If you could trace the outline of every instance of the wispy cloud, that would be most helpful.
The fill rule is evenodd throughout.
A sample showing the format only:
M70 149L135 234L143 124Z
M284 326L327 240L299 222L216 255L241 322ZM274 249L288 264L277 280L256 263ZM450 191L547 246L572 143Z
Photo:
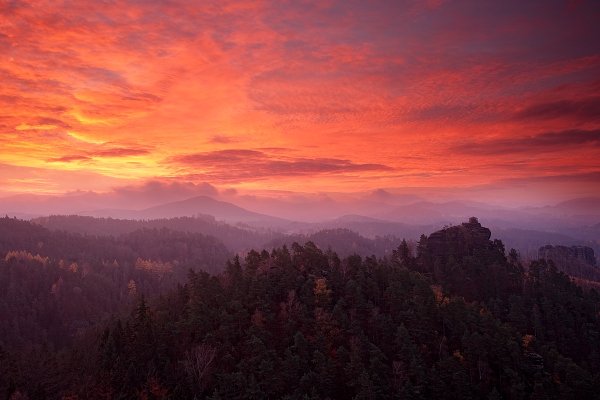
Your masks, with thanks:
M221 135L213 135L208 141L208 143L213 144L228 144L238 142L240 139L233 136Z
M528 119L537 120L566 118L574 118L585 121L600 121L600 96L588 97L590 98L571 100L563 100L548 102L533 104L515 114L516 119Z
M86 152L83 154L74 154L48 159L49 162L62 162L83 161L90 160L94 158L115 158L137 156L149 154L149 150L141 148L111 147L113 148L101 148L91 151Z

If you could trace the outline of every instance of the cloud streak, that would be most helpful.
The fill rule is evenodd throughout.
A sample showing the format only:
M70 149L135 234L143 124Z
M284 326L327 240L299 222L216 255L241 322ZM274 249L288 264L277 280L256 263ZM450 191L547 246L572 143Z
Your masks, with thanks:
M235 149L216 151L182 155L174 157L169 161L191 171L203 170L205 172L194 174L223 182L235 182L259 180L276 177L289 177L312 176L322 174L338 174L392 171L391 167L382 164L364 163L355 163L345 159L323 158L303 158L275 156L258 150Z
M600 130L568 130L557 132L549 132L526 137L503 139L495 139L479 142L468 142L454 147L454 150L464 154L495 155L508 155L516 153L529 153L533 155L542 152L565 152L574 147L582 147L600 149Z
M97 149L93 151L89 151L83 154L74 154L48 159L49 162L62 162L85 161L95 158L116 158L138 156L150 154L149 153L148 149L136 148L112 147L114 148L105 148Z
M586 121L600 121L600 96L595 96L589 98L577 100L564 100L549 102L534 104L527 107L514 116L518 119L526 119L539 120L565 118L573 118Z

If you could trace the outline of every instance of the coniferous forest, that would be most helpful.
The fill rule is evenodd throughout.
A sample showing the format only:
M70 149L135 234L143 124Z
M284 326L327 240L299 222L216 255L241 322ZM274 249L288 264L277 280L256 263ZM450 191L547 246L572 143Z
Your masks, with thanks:
M387 257L338 256L333 249L321 249L311 242L233 255L214 237L160 229L144 229L116 237L83 235L49 230L28 222L6 218L0 220L2 256L0 260L0 394L9 399L468 399L594 399L600 389L600 296L595 289L582 289L550 262L539 260L523 264L516 250L506 250L476 219L423 236L413 248L404 241Z

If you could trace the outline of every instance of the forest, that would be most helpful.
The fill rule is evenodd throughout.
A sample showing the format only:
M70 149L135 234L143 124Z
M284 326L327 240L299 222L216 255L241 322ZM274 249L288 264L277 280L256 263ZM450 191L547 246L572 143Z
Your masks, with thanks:
M233 253L220 240L206 234L147 226L109 236L49 230L34 223L4 217L0 222L0 396L12 399L593 399L600 390L600 295L594 288L582 288L551 262L536 260L524 263L516 250L508 249L475 219L422 236L414 245L403 240L383 255L338 255L335 246L322 248L311 241ZM340 244L344 254L352 252Z

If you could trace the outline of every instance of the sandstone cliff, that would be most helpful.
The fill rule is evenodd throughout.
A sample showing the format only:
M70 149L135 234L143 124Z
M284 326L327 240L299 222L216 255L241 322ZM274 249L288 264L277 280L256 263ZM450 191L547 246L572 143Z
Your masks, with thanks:
M446 257L453 256L457 261L466 256L473 255L474 249L488 248L490 244L491 231L481 225L475 217L471 217L469 221L460 225L448 227L433 233L428 237L426 245L428 254L434 257Z

